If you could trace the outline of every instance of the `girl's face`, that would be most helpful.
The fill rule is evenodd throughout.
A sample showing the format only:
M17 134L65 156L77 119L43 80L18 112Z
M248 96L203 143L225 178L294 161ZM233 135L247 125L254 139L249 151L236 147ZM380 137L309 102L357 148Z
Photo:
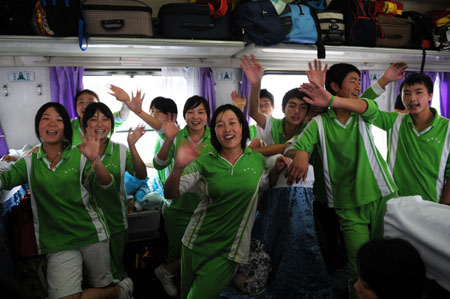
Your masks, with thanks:
M64 124L63 119L54 107L50 107L46 110L45 110L39 122L39 135L43 143L54 144L63 143L64 137Z
M99 100L94 96L88 93L82 93L76 100L76 110L77 114L80 118L81 120L84 115L84 112L87 106L91 103L95 102L99 102Z
M199 131L203 130L206 125L207 121L207 116L206 109L203 104L201 104L196 107L188 110L187 111L185 115L186 121L190 131Z
M88 119L87 124L87 128L85 128L85 131L88 136L97 138L98 139L106 139L108 136L111 130L111 120L107 117L99 110L97 110L94 115L90 118Z
M239 121L237 116L234 112L230 110L226 110L218 116L216 121L215 130L217 138L223 149L230 149L241 148L242 134L242 125Z

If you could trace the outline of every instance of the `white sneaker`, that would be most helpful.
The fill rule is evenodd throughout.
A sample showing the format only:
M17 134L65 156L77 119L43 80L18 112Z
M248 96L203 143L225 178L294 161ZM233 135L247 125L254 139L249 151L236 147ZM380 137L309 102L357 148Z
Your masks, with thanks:
M133 299L132 295L133 289L133 281L128 277L118 283L118 284L120 288L120 294L119 299Z
M159 280L162 284L165 291L170 297L175 297L178 295L178 291L176 286L172 278L175 276L167 271L161 264L160 266L155 269L154 272L155 275Z

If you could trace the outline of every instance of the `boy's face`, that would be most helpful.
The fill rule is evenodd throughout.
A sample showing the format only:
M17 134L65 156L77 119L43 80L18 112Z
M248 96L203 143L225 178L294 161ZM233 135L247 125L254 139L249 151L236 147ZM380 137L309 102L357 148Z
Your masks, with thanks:
M404 86L402 92L402 100L404 105L408 111L412 114L418 114L429 111L429 104L432 98L432 93L429 93L427 89L423 83L417 83L410 86Z
M358 99L361 93L360 80L360 76L355 72L351 72L347 74L347 75L344 79L340 88L336 83L332 82L332 86L331 86L336 93L336 95L340 97Z
M296 126L301 124L305 119L305 117L307 113L308 106L306 102L300 99L296 98L292 98L288 100L286 105L282 112L284 112L286 121L292 125Z
M264 114L268 116L271 116L274 108L269 98L263 97L264 98L260 98L260 103L259 107L261 112Z

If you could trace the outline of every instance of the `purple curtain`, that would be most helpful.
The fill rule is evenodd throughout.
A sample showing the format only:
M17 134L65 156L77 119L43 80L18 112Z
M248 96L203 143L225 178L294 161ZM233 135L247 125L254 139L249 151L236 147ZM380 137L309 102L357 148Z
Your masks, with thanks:
M211 69L212 68L200 68L200 96L204 97L208 102L209 103L210 113L210 119L216 108L215 84L213 73Z
M84 67L49 67L50 75L50 80L51 98L52 102L57 102L63 105L67 110L71 118L76 118L76 111L74 105L74 98L77 92L78 91L84 89L83 83Z
M449 100L450 75L450 73L445 72L441 72L439 73L440 85L440 103L441 115L449 119L450 115L450 106L448 102Z
M371 83L370 75L368 70L361 70L360 73L361 91L363 92L368 88L370 87Z
M244 114L248 122L250 120L249 113L249 107L250 87L250 83L246 77L245 73L243 71L242 73L242 80L240 88L240 92L241 96L246 98L247 100L247 105L245 105L244 112Z
M0 126L0 157L4 155L9 153L9 150L6 141L6 139L3 132L2 128Z

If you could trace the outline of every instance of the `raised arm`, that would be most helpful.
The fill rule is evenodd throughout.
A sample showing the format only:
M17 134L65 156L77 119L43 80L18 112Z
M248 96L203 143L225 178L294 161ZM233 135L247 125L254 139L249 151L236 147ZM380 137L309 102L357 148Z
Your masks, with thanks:
M131 127L129 130L127 139L131 156L133 161L135 176L139 179L145 179L147 176L147 169L138 152L135 145L138 140L145 134L145 130L144 126L138 126L132 133L131 131Z
M241 67L250 83L250 95L249 114L256 122L261 128L265 128L266 121L266 117L259 109L259 93L260 95L261 82L264 71L262 67L252 53L250 58L246 55L240 58L241 62L240 67Z
M239 108L243 113L244 111L244 109L247 103L247 102L246 98L241 96L239 92L240 91L235 91L233 90L230 96L235 106Z
M378 80L378 84L379 84L381 88L385 89L385 88L388 84L392 82L397 81L403 77L404 77L406 69L408 68L408 65L404 62L395 62L388 67L382 77Z
M165 139L163 144L156 155L157 159L156 161L167 161L166 166L171 158L172 160L173 151L171 154L171 150L173 142L179 131L179 127L176 125L175 120L176 115L169 115L169 119L168 120L163 122L163 125L165 133ZM159 163L154 163L158 170L160 167Z
M325 64L324 68L322 70L322 64L320 60L315 59L313 62L309 62L308 65L309 69L310 70L306 71L306 74L310 83L314 83L319 86L325 87L326 74L328 66L328 64Z
M83 142L78 146L81 152L88 160L88 161L92 163L92 167L96 173L98 182L102 186L109 186L112 182L112 176L106 168L102 162L100 155L100 143L99 139L92 137L87 136L82 136Z
M130 110L127 106L127 102L129 101L129 97L127 93L121 88L117 86L113 85L111 85L109 94L110 94L115 97L118 101L122 102L122 106L118 114L121 122L125 121L128 118Z
M178 149L173 169L172 170L164 185L164 197L167 199L172 199L177 198L181 196L180 189L180 181L183 170L188 165L197 158L199 154L199 150L197 146L191 142L183 145Z

